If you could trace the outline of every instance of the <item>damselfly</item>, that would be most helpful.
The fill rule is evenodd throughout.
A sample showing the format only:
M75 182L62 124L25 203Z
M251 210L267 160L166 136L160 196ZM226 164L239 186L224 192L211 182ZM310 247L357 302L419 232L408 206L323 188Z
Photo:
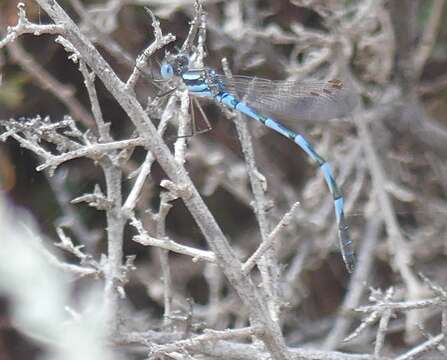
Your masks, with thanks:
M338 229L341 252L348 271L352 272L354 265L354 258L352 242L349 233L349 228L345 221L344 210L344 198L337 185L331 169L325 159L320 156L303 136L287 127L275 119L280 119L291 128L297 119L304 120L323 120L345 115L353 109L356 103L354 95L344 89L342 82L338 80L322 82L271 81L266 79L241 76L228 77L208 68L190 68L190 58L186 53L180 53L173 55L168 53L161 67L161 74L164 79L168 80L174 77L181 78L191 95L212 98L230 108L236 110L272 129L298 144L316 164L320 167L333 198Z

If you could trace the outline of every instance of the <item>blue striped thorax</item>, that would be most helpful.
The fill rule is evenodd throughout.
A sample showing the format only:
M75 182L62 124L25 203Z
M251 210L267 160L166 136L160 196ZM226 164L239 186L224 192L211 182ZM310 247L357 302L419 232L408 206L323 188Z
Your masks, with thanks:
M206 69L191 69L186 72L181 76L184 83L188 89L193 95L201 97L205 97L214 96L223 91L223 85L217 80L215 70Z
M167 54L160 70L161 76L168 81L174 77L180 77L190 93L196 96L203 97L207 97L214 96L224 90L224 86L217 78L215 70L205 68L199 69L191 69L189 66L189 57L184 54L176 54L178 55Z

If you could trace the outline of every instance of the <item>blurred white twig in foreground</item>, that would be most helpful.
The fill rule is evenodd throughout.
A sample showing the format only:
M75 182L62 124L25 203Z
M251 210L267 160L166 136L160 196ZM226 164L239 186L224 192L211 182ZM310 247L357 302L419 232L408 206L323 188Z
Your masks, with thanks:
M103 345L104 325L104 319L100 298L100 293L93 290L84 298L83 309L77 310L79 317L72 318L66 309L70 309L69 298L69 277L56 266L50 263L45 255L41 251L36 251L35 244L31 244L30 233L38 235L38 231L30 216L22 210L13 208L0 196L0 237L2 241L2 248L0 252L0 294L7 295L11 302L12 317L15 325L26 334L48 349L47 359L80 359L112 359L111 355Z

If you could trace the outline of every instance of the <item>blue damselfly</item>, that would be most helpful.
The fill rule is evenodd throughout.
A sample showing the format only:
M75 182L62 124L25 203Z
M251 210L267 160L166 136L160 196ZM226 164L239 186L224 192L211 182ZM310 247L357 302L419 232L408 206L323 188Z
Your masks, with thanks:
M234 76L228 77L208 68L191 68L190 63L190 57L185 53L180 52L174 55L169 53L161 67L161 76L167 80L176 77L181 79L191 95L211 98L251 118L276 131L299 145L316 164L320 167L333 198L338 229L341 252L348 271L352 272L354 265L354 256L352 243L349 233L349 228L345 221L344 208L344 198L336 183L332 170L326 160L320 156L302 135L290 129L296 126L297 119L301 120L320 121L348 114L356 106L356 97L345 89L341 81L335 80L320 82L275 81L244 76Z

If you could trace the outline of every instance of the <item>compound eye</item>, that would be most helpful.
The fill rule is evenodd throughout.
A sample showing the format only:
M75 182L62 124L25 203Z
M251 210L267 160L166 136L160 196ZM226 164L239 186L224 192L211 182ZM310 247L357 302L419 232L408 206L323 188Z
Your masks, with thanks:
M163 64L160 71L161 75L164 79L169 79L173 77L174 73L173 68L171 64Z

